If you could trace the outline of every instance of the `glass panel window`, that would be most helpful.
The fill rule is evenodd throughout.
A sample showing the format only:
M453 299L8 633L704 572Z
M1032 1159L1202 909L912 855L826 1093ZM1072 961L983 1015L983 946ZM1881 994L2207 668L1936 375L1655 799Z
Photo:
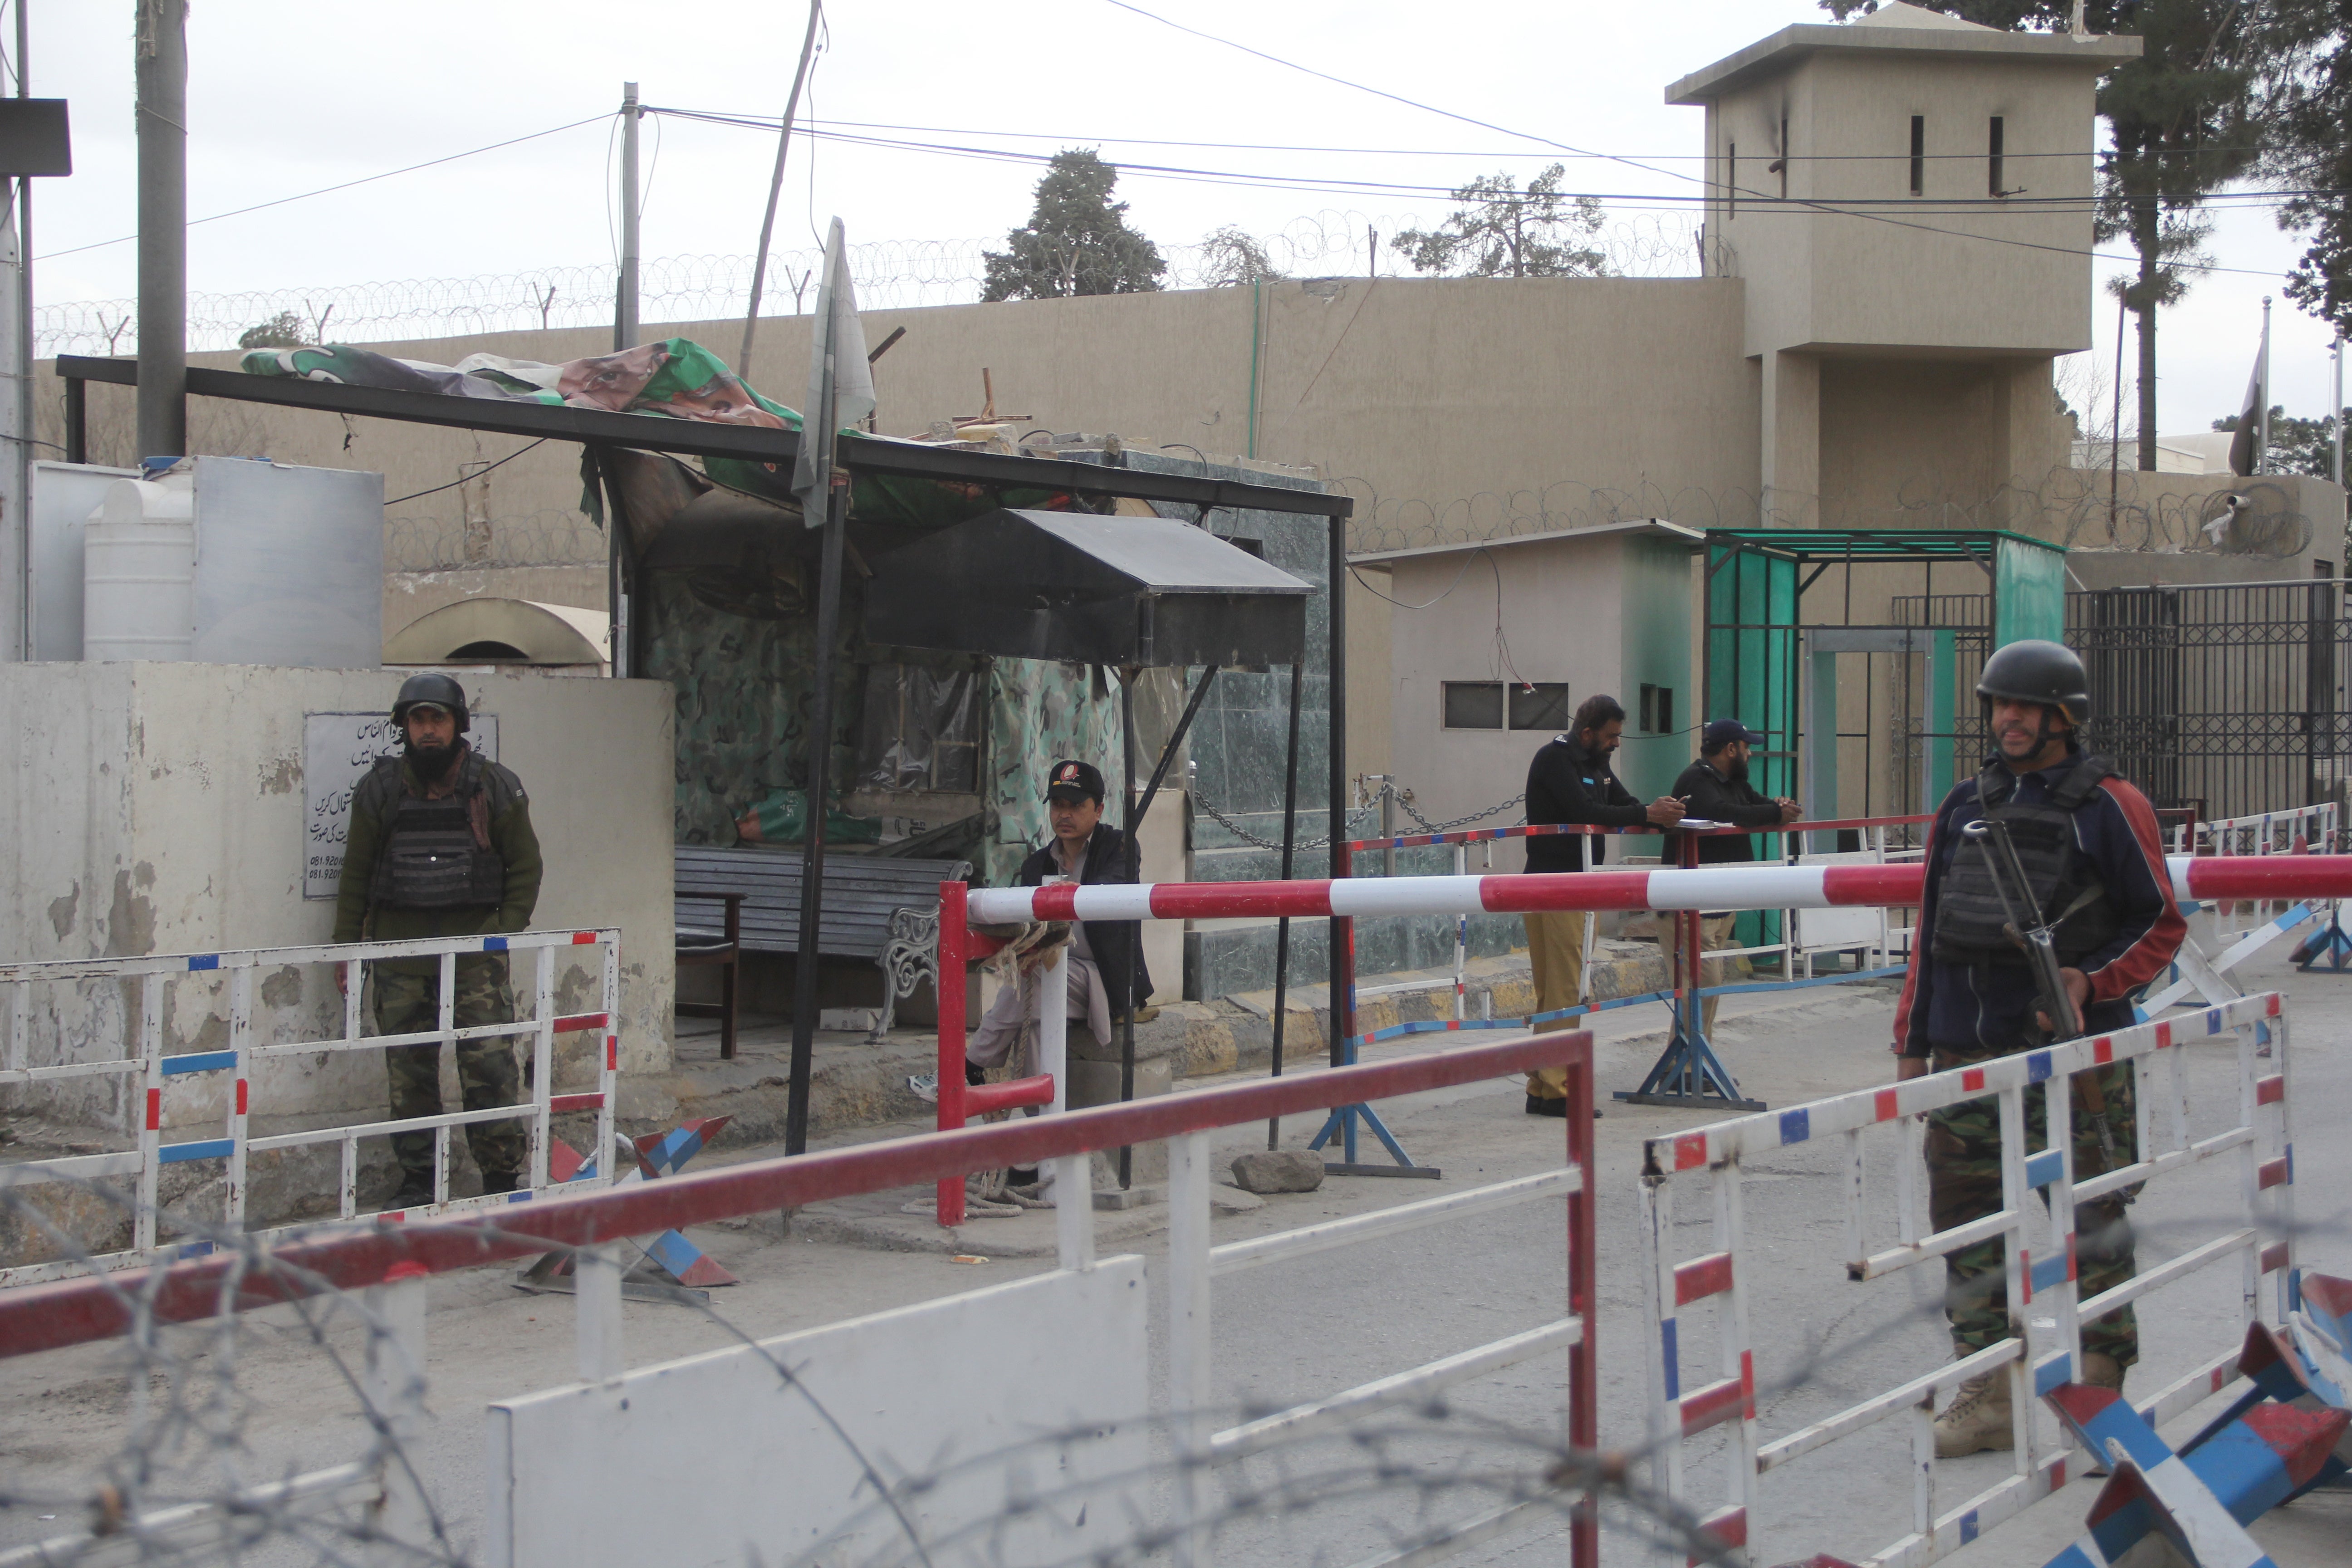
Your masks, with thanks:
M1517 731L1564 731L1570 722L1569 687L1564 683L1535 683L1531 685L1514 682L1508 688L1508 728Z
M1504 729L1505 710L1504 684L1498 681L1458 682L1443 682L1444 728L1498 730Z
M976 794L979 788L980 679L974 671L893 664L867 665L858 736L856 786L885 791Z

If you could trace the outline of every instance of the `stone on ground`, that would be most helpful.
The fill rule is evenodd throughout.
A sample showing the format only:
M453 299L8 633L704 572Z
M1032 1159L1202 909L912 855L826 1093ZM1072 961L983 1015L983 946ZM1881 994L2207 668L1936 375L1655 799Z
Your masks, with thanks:
M1250 1193L1260 1194L1310 1192L1318 1189L1326 1173L1320 1154L1300 1150L1245 1152L1232 1163L1234 1184Z

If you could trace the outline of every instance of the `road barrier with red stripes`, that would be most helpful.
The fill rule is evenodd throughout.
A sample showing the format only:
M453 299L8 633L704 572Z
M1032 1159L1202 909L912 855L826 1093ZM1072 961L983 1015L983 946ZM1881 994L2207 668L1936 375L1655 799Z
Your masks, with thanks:
M1094 1152L1164 1139L1172 1145L1168 1388L1179 1441L1174 1477L1179 1555L1207 1561L1203 1489L1209 1468L1295 1436L1398 1407L1482 1373L1566 1350L1566 1437L1580 1455L1598 1454L1591 1037L1565 1031L1430 1056L1168 1095L1146 1100L752 1163L581 1194L568 1188L491 1211L318 1226L310 1234L163 1265L135 1283L118 1276L66 1279L0 1291L0 1358L29 1354L340 1291L370 1290L370 1316L389 1326L404 1364L422 1369L428 1277L563 1248L579 1249L577 1321L582 1384L494 1405L484 1559L492 1564L551 1561L532 1534L573 1511L620 1535L631 1528L666 1532L669 1554L697 1561L742 1561L744 1540L719 1538L763 1498L782 1508L799 1534L871 1498L795 1493L792 1473L680 1512L643 1507L644 1476L685 1433L743 1451L752 1429L772 1437L779 1416L773 1364L764 1345L743 1346L749 1370L724 1381L728 1409L665 1410L665 1389L718 1352L629 1373L622 1354L621 1277L610 1252L617 1240L934 1181L1013 1165L1085 1165ZM1210 1279L1523 1201L1564 1197L1568 1248L1564 1319L1220 1432L1209 1431ZM1209 1247L1209 1132L1548 1068L1565 1067L1570 1099L1564 1168L1420 1203ZM378 1503L384 1534L421 1552L431 1549L421 1499L401 1500L417 1478L397 1456L317 1471L223 1499L129 1518L115 1529L147 1550L211 1539L226 1521L263 1510L288 1517L341 1500ZM1084 1289L1102 1273L1138 1275L1137 1258L1096 1259L1091 1203L1066 1205L1057 1272L845 1322L885 1373L897 1363L876 1345L940 1345L938 1318L1018 1289ZM897 1452L876 1446L894 1412L865 1385L839 1405L862 1452L898 1474L970 1449L940 1418L940 1400L896 1404L915 1436ZM950 1342L964 1404L995 1411L1023 1397L1013 1356L971 1356L969 1341ZM528 1445L542 1406L579 1394L597 1405L597 1418L568 1421L561 1456ZM1589 1496L1570 1515L1575 1568L1599 1568L1599 1518ZM1448 1527L1446 1541L1463 1547L1527 1510L1524 1505ZM1089 1441L1109 1441L1109 1426L1136 1431L1141 1409L1086 1411ZM84 1533L44 1544L42 1561L79 1561L95 1539ZM414 1375L407 1393L375 1413L395 1429L424 1396ZM1142 1334L1117 1347L1118 1363L1140 1376L1150 1349ZM929 1528L928 1500L917 1495L905 1505ZM1058 1408L1031 1416L1067 1424L1075 1413ZM985 1500L992 1515L1003 1512L1002 1489Z
M7 1028L0 1086L37 1087L81 1079L112 1079L142 1110L129 1150L0 1163L0 1190L68 1180L131 1179L131 1246L115 1253L0 1268L0 1287L135 1266L157 1257L158 1190L164 1165L217 1162L224 1173L224 1223L241 1229L246 1215L247 1160L252 1153L326 1144L338 1145L337 1213L344 1220L356 1215L360 1140L408 1131L430 1131L435 1140L435 1201L411 1215L504 1205L548 1185L552 1116L591 1110L598 1115L594 1149L610 1147L617 1078L619 987L617 929L347 943L0 965ZM531 1050L529 1099L516 1106L309 1128L257 1137L248 1132L251 1116L305 1110L257 1103L251 1088L254 1064L285 1057L310 1057L478 1038L522 1039ZM253 1004L257 974L285 966L349 964L420 956L439 960L437 1027L402 1035L372 1035L363 1028L359 973L352 970L341 999L340 1033L295 1038L261 1038ZM486 1121L523 1121L530 1140L526 1191L454 1201L447 1196L451 1130ZM97 983L135 984L138 1007L133 1047L121 1056L85 1057L58 1009L36 1012L37 988ZM527 1016L512 1023L458 1027L454 1023L455 966L459 955L536 953ZM167 1054L164 1024L175 983L194 977L226 984L226 1047ZM594 947L601 1000L593 1011L559 1016L555 1008L557 959L583 947ZM593 1090L554 1093L554 1037L584 1031L601 1036ZM163 1247L163 1255L184 1257L209 1252L212 1243L198 1240ZM166 1141L166 1134L194 1122L215 1126L211 1135ZM221 1085L214 1095L177 1093L207 1086Z

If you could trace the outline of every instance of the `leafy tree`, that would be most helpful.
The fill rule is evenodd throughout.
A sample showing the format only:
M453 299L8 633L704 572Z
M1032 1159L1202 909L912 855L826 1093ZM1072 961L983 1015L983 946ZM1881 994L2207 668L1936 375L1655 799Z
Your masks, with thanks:
M1035 189L1035 207L1026 226L1009 232L1006 252L985 252L984 301L1159 290L1165 266L1155 245L1126 226L1127 204L1110 200L1118 172L1092 151L1067 150L1056 154Z
M282 311L263 322L249 328L240 334L237 344L238 349L281 348L313 346L313 340L308 324L299 313L289 310Z
M2255 127L2264 117L2263 87L2272 77L2277 44L2273 31L2244 0L2087 0L2084 23L2091 32L2139 36L2144 53L2110 71L2096 93L2096 109L2108 121L2112 147L2100 154L2095 238L2128 240L2138 258L2137 274L2115 290L2137 319L2139 468L2157 468L2158 310L2182 299L2195 272L2208 263L2201 247L2211 221L2200 208L2204 198L2254 166ZM2000 29L2062 34L2070 28L2074 0L1916 0L1924 7ZM1839 19L1876 10L1877 0L1820 0Z
M2299 308L2344 333L2352 332L2352 211L2339 193L2352 187L2352 0L2271 0L2264 9L2275 58L2273 84L2276 112L2266 118L2268 139L2261 168L2272 183L2293 192L2278 216L2282 229L2312 236L2313 243L2285 281L2284 292Z
M1451 193L1459 206L1443 226L1434 230L1407 229L1395 234L1394 245L1406 254L1417 271L1486 277L1596 277L1607 272L1603 253L1579 244L1601 229L1604 215L1595 197L1565 195L1558 189L1565 166L1556 162L1533 179L1523 193L1508 173L1477 178Z
M2304 418L2288 416L2282 405L2273 405L2270 413L2270 438L2261 468L2263 473L2332 478L2333 469L2333 438L2337 421L2327 417ZM2211 429L2234 432L2239 426L2239 415L2212 420ZM2349 408L2339 418L2352 415Z
M1237 226L1227 224L1205 237L1202 244L1201 270L1202 281L1214 288L1282 279L1286 275L1274 266L1263 243Z

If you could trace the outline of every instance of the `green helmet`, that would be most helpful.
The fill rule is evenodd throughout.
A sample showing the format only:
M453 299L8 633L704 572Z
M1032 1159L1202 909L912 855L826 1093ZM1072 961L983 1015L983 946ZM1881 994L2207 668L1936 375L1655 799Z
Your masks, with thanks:
M1987 660L1976 687L1977 694L1988 702L2000 698L2057 707L2077 727L2088 722L2093 713L2085 670L2077 655L2059 643L2038 639L2023 639L2001 647Z
M397 728L402 726L410 708L420 705L438 706L453 713L458 733L468 731L470 724L466 695L459 684L450 676L436 671L412 675L404 682L391 712L392 722Z

